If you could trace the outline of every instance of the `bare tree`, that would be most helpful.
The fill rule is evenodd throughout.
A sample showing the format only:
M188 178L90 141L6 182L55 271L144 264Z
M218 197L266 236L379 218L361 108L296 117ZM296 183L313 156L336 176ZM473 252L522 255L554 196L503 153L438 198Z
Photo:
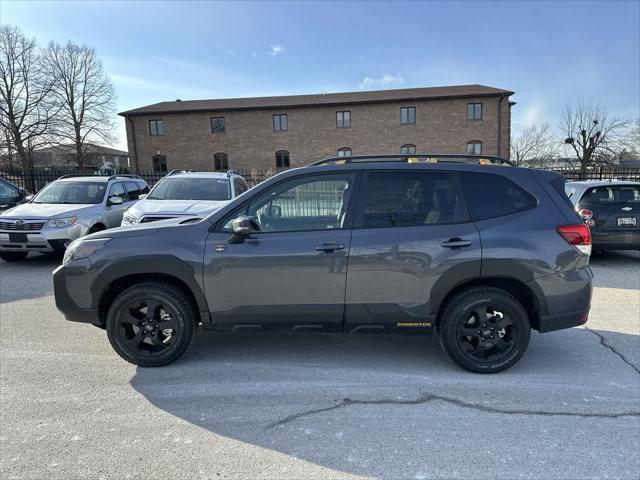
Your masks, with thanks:
M0 29L0 127L10 152L15 149L23 169L28 170L32 165L32 153L34 149L46 143L52 120L58 110L51 96L52 83L42 62L35 39L27 39L17 27L2 25Z
M513 139L511 143L511 158L518 165L537 168L549 165L553 160L555 155L556 145L551 132L551 127L547 122L538 127L534 125L526 127L519 136Z
M564 143L574 150L577 162L582 172L586 172L588 167L597 163L607 163L618 154L623 137L628 125L627 121L616 118L610 117L605 107L578 99L576 103L566 106L561 118L560 127L566 136Z
M114 87L94 49L85 45L79 46L70 42L63 46L57 43L51 42L46 50L45 55L48 68L54 78L53 92L62 105L56 128L62 144L72 144L79 169L84 167L87 148L90 143L112 143L114 139L113 134L116 97Z

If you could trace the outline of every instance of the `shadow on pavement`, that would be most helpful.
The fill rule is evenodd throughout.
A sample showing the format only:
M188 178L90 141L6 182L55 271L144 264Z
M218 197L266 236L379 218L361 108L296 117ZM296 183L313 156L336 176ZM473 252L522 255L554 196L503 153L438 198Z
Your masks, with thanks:
M52 274L53 270L61 264L62 257L58 255L51 255L35 254L31 253L25 260L17 262L5 262L0 259L0 303L4 303L27 299L39 298L53 293Z
M605 408L594 405L573 407L575 392L565 385L581 389L591 382L595 389L608 389L601 379L615 369L621 369L627 382L632 384L637 374L619 358L598 344L599 340L593 332L579 328L542 335L533 333L529 351L518 364L508 371L495 375L477 375L463 371L447 359L436 341L425 337L338 335L202 334L187 357L174 364L158 369L138 368L131 382L132 387L160 409L213 433L285 454L343 472L369 476L410 474L406 466L438 461L426 446L432 441L455 442L458 434L461 442L480 436L483 442L509 443L509 439L483 426L504 422L514 433L522 417L512 415L499 417L438 400L428 405L409 401L403 407L400 398L415 399L423 395L438 395L476 404L501 405L505 408L555 409L562 411L584 408ZM459 417L476 418L473 429L456 433L458 426L445 426ZM538 422L558 422L558 417L531 417L539 432ZM639 336L617 334L630 344L638 346ZM368 405L356 402L343 409L345 399L367 399ZM537 394L547 398L544 406L532 400ZM393 466L401 458L403 467Z

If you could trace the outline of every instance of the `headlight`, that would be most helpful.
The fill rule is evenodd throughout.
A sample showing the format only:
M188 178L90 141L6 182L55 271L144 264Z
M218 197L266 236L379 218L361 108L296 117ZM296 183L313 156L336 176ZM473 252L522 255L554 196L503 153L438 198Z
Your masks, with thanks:
M45 227L54 228L61 228L71 226L77 222L77 216L71 216L73 217L61 218L52 219L46 222Z
M74 260L88 257L108 243L112 239L108 238L104 238L102 239L86 239L88 240L79 239L72 242L66 249L63 260L63 266Z
M122 223L124 225L138 224L139 220L137 217L130 213L126 212L123 216Z

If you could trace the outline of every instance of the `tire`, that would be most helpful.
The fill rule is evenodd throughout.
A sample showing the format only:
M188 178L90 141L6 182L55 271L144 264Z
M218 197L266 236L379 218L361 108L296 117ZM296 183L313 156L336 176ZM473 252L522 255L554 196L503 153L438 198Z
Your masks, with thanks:
M528 314L520 302L507 292L493 287L472 287L457 294L448 302L441 317L440 328L440 339L441 345L448 357L464 369L478 373L497 373L514 365L522 356L526 350L529 342L531 329Z
M23 260L27 257L28 253L29 252L10 252L2 251L4 252L0 252L0 259L4 260L6 262L15 262Z
M113 348L124 360L142 367L157 367L169 364L181 357L193 343L197 316L197 312L191 300L183 290L167 283L159 282L145 282L130 287L116 297L108 311L106 322L107 336ZM149 312L150 305L153 309L152 315Z
M105 228L104 226L100 224L96 224L91 227L87 233L87 235L95 233L101 231L105 230Z

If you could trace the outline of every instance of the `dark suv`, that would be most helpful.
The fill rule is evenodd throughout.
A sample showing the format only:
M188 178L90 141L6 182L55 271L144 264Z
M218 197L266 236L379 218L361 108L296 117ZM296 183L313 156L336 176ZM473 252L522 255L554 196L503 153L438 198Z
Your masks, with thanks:
M195 329L222 330L426 334L437 328L445 352L459 365L474 372L496 372L514 365L527 349L531 328L544 332L585 324L591 300L590 234L565 195L563 178L556 173L497 165L499 160L467 156L410 155L330 159L302 168L286 171L251 189L205 219L184 218L97 233L71 243L62 265L53 273L56 304L69 320L87 322L104 328L115 351L127 361L146 367L165 365L180 357L192 343Z

